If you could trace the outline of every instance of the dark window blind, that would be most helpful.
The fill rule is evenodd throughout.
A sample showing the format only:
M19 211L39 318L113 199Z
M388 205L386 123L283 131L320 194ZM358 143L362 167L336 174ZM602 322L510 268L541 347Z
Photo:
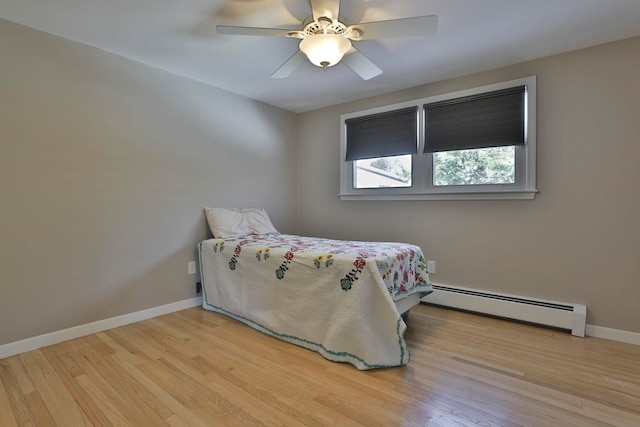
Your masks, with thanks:
M512 88L438 102L424 105L425 123L425 153L447 151L484 148L525 144L525 86Z
M345 120L347 144L346 161L410 154L417 154L417 116L418 106L360 117Z

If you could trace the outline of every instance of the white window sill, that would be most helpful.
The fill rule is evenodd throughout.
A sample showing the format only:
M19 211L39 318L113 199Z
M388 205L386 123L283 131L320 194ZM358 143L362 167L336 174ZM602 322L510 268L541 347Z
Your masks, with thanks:
M473 192L472 193L458 192L418 193L390 194L374 194L370 193L366 194L339 194L341 201L374 200L533 200L538 190L518 190L516 191Z

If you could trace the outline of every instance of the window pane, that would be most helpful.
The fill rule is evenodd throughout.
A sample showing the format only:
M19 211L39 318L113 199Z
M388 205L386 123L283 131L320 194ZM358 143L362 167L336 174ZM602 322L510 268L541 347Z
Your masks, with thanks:
M403 155L401 156L384 157L369 159L357 160L353 162L354 166L354 188L378 188L385 187L389 188L398 187L411 187L412 163L412 155Z
M465 150L449 151L433 153L434 165L434 185L439 186L468 185L495 184L515 184L515 146L507 146L499 147Z

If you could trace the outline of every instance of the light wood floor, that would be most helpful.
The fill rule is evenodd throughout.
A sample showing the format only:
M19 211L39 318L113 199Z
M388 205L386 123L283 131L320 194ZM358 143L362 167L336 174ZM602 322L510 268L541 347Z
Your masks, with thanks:
M349 365L330 362L313 352L268 337L226 317L196 308L122 327L0 360L0 426L189 426L226 426L269 425L296 426L353 425L376 426L640 426L640 347L599 339L573 337L566 333L423 305L412 309L407 333L412 359L406 367L361 372Z

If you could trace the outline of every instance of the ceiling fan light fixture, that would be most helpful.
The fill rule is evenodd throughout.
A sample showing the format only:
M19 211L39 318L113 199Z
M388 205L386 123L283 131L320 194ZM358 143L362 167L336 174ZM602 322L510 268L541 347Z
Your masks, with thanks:
M352 47L350 40L338 34L315 34L302 39L299 45L300 50L307 56L310 62L319 67L326 68L337 64Z

